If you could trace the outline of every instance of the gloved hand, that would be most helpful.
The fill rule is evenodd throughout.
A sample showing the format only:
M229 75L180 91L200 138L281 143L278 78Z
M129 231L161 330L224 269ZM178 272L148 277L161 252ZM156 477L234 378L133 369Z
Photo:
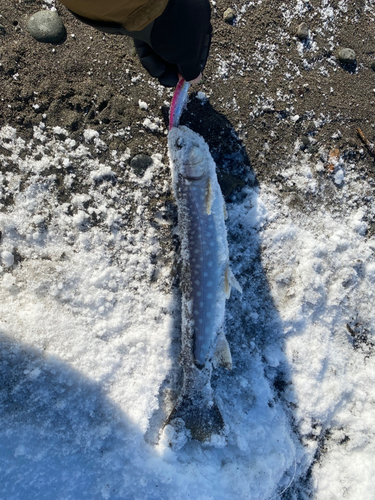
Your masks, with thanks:
M173 87L177 85L179 79L178 77L176 65L170 64L159 56L156 53L146 42L135 39L134 44L139 58L142 65L151 76L158 79L160 84L166 87Z
M180 74L187 82L196 79L204 69L210 48L212 28L210 22L210 7L209 0L170 0L163 14L154 21L152 29L146 41L137 39L133 41L142 66L165 87L174 87L178 82ZM134 31L131 36L136 36Z

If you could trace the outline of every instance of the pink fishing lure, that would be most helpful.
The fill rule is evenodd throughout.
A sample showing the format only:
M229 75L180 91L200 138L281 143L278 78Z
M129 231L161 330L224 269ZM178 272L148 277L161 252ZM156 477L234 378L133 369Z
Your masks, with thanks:
M183 79L181 79L177 85L173 97L170 110L169 125L169 131L174 127L178 127L181 116L187 101L188 91L190 84Z

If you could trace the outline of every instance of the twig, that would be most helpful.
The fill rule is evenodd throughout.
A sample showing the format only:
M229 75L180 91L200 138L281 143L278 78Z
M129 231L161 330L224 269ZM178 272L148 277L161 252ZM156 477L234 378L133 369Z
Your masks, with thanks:
M369 142L369 141L364 134L360 128L358 126L357 131L357 132L360 138L367 148L371 154L371 155L375 157L375 149L373 144Z

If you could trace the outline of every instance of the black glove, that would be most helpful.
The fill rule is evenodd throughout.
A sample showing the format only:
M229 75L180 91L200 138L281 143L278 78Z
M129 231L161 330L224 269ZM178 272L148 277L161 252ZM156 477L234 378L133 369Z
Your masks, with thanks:
M155 19L149 35L141 40L136 39L137 32L132 32L131 36L135 38L134 43L141 63L151 76L158 78L160 83L167 87L174 87L178 82L178 72L185 80L190 81L198 77L205 67L210 47L212 28L210 22L210 5L208 0L169 0L168 4L162 15Z
M177 73L177 67L174 65L169 63L156 54L156 52L144 41L135 39L134 44L139 58L142 65L151 76L158 79L160 84L166 87L173 87L177 85L179 79Z

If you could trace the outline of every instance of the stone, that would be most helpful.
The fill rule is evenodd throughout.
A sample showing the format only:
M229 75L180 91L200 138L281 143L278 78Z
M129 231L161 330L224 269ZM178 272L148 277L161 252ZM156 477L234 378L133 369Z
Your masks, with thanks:
M139 177L143 176L148 167L153 163L153 161L151 157L145 154L138 154L131 159L130 165L134 173Z
M233 22L235 18L235 13L233 9L231 8L227 8L229 9L226 9L223 15L223 18L225 22L230 24L233 23Z
M4 26L0 24L0 35L5 35L6 33L5 27Z
M28 20L27 27L30 35L38 41L44 43L56 43L61 41L66 35L65 26L56 11L42 10L32 15Z
M375 61L373 61L371 65L371 68L374 72L375 70Z
M356 61L356 55L354 50L349 48L344 48L340 50L338 54L338 58L340 62L350 64L354 64Z
M299 39L301 40L305 40L309 38L309 30L308 25L304 22L302 22L297 28L296 34Z
M304 136L302 137L301 138L301 150L305 150L305 149L309 148L310 144L310 141L308 137Z

